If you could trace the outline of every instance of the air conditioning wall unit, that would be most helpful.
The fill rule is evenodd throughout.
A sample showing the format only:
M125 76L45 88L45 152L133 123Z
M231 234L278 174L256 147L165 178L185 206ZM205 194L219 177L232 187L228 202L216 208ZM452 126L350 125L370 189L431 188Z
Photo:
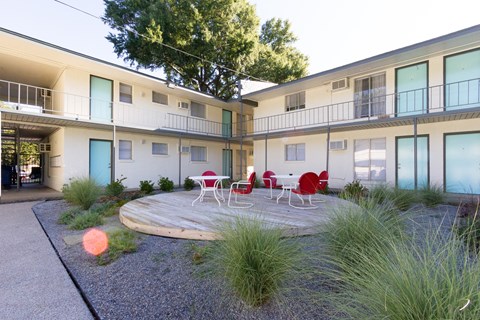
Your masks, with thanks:
M346 139L344 140L333 140L329 142L329 150L333 151L346 150L347 148L347 141Z
M51 151L51 147L50 143L40 143L39 146L39 152L42 153L47 153Z
M188 102L180 101L178 103L178 108L181 109L188 110L189 108L189 104Z
M41 97L47 98L51 98L52 94L52 91L47 89L41 89Z
M348 78L345 78L341 79L334 81L331 82L331 90L333 91L337 91L349 88L349 80Z
M181 146L180 148L180 152L183 153L190 153L190 146Z

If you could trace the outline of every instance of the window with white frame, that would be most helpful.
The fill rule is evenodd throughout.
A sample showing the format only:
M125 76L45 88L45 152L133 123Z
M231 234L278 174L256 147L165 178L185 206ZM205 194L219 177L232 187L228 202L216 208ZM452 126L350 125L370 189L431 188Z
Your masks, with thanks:
M119 159L122 160L132 160L132 141L128 140L119 140Z
M119 89L119 100L122 102L131 104L133 102L132 93L133 93L132 86L127 84L121 83L120 82Z
M152 155L168 155L168 144L164 143L157 143L153 142L152 145Z
M382 115L386 114L386 78L385 73L384 73L356 79L354 85L354 100L355 118L361 118Z
M190 107L190 112L191 116L201 118L206 119L206 106L203 104L202 104L195 102L192 101Z
M202 146L191 146L190 150L191 160L191 161L196 162L203 162L207 161L207 148Z
M386 138L379 138L377 139L363 139L355 140L354 147L354 171L355 179L366 181L386 181Z
M300 143L298 144L287 144L285 147L285 160L288 161L305 161L305 143Z
M168 105L168 95L163 94L155 91L152 91L152 102L161 104L166 105Z
M287 112L302 109L306 108L305 107L305 91L304 91L285 96L285 109Z

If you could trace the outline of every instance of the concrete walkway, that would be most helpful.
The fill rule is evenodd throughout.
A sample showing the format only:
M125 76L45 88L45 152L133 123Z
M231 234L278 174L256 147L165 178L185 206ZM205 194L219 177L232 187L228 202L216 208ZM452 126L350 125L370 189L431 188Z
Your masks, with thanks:
M36 202L17 203L0 205L0 319L93 319L93 317L65 269L60 261L31 209Z

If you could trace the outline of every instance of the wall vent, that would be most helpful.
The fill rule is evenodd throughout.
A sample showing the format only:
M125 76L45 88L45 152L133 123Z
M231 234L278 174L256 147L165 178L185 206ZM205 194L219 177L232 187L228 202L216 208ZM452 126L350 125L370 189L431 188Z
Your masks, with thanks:
M178 108L183 109L189 109L189 103L187 102L179 101L178 104Z
M50 143L40 143L39 146L39 152L42 153L47 153L51 151L51 147Z
M334 91L346 89L349 87L349 83L348 78L342 78L344 79L335 80L337 81L332 81L331 86L331 90Z
M347 149L347 140L338 140L334 141L330 141L329 144L329 150L334 151L343 150Z

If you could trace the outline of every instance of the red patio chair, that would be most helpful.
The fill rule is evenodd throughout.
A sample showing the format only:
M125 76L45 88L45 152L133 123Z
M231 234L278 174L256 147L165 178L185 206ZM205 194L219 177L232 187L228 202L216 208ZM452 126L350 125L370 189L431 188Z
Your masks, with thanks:
M316 173L312 172L308 172L303 174L299 179L298 185L293 189L290 190L289 197L289 205L295 208L300 209L314 209L319 207L314 205L313 206L311 199L312 195L316 194L317 190L317 186L319 182L319 177ZM304 205L304 199L300 196L308 195L309 201L310 206L296 206L291 203L291 197L292 193L297 194Z
M325 170L319 174L319 182L317 186L317 192L321 191L325 191L328 185L329 173ZM312 202L325 202L325 200L317 199Z
M237 201L237 195L247 195L252 193L256 178L256 173L252 172L248 180L249 181L240 181L232 183L229 194L228 205L231 208L248 208L253 207L254 203L245 202L241 202ZM234 205L231 205L231 198L232 192L235 196Z
M269 199L273 199L273 189L278 188L282 188L282 185L277 184L277 179L272 177L272 176L276 174L272 171L265 171L262 177L263 183L264 181L265 188L269 188L270 190L270 195Z
M216 180L214 179L208 179L204 180L204 187L207 188L211 188L215 187ZM202 176L217 176L217 174L213 171L209 170L202 173ZM217 192L217 194L223 198L223 186L221 180L218 186L219 190L220 188L220 193Z

